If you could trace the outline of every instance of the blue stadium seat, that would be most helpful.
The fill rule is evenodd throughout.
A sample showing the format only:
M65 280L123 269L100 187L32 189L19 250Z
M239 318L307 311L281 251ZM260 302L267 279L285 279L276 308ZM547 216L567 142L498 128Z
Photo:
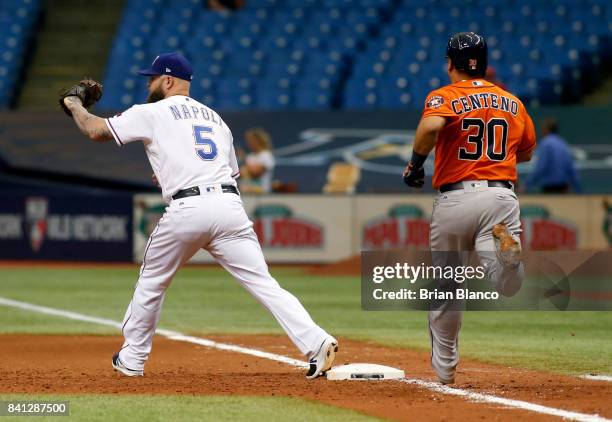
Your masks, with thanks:
M233 95L252 94L253 89L254 85L253 81L249 78L223 78L217 82L216 86L216 90L220 96L229 95Z
M378 104L378 96L375 91L369 91L365 92L357 91L345 90L343 98L343 108L350 110L371 109L377 108Z
M278 110L289 109L293 107L293 102L294 100L290 92L282 91L267 91L261 95L258 94L257 103L258 108L265 110Z
M34 24L41 11L40 0L5 0L0 2L0 109L8 108L12 103L20 73L21 73L27 46L29 40L35 30Z
M612 60L611 11L608 0L515 0L474 0L468 5L458 5L455 0L249 0L244 8L236 12L219 12L203 9L199 0L128 0L108 63L107 79L120 78L150 60L150 55L159 50L182 49L194 65L196 78L214 81L214 87L193 86L198 95L210 92L211 102L221 107L243 109L249 107L275 109L299 108L320 109L343 107L360 108L420 108L427 92L446 82L445 44L450 33L466 30L481 31L489 40L491 66L496 68L499 77L527 100L544 104L567 98L578 99L600 74L601 64ZM4 43L19 44L21 27L9 32L0 7L0 34ZM254 81L247 90L254 95L249 101L240 101L241 88L235 82L245 78ZM381 81L373 88L363 87L367 80ZM18 22L26 21L30 13L22 11ZM118 94L110 97L123 104L126 98Z
M328 90L322 89L317 90L309 89L300 89L296 91L295 102L296 107L303 109L320 110L328 109L331 107L333 98Z
M222 110L230 110L234 111L248 109L252 108L255 102L253 95L248 93L219 93L215 101L216 107Z

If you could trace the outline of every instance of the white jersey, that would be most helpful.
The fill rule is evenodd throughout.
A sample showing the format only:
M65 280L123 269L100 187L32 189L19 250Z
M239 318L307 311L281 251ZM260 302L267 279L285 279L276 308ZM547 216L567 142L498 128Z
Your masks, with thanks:
M273 172L275 164L275 160L274 156L270 150L263 150L257 153L252 153L247 155L246 160L246 164L257 164L262 166L266 169L263 174L257 178L250 180L250 183L255 184L259 184L264 192L271 192Z
M162 190L163 199L169 203L174 195L180 190L196 186L219 189L221 184L236 185L235 178L239 176L239 170L235 154L231 131L216 112L190 97L179 95L175 95L151 104L135 105L124 112L105 120L119 147L133 141L143 141L148 158Z

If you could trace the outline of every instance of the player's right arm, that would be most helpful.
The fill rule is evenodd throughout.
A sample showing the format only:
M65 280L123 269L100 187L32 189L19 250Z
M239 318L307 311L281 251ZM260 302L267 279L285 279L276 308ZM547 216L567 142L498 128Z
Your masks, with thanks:
M153 142L153 128L155 124L155 117L151 109L151 104L135 105L131 107L123 112L111 117L104 119L105 124L118 145L122 146L128 143L136 141Z

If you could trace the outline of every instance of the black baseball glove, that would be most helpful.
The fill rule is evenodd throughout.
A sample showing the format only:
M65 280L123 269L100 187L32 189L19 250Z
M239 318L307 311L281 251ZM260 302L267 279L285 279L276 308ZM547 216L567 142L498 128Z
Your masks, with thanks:
M415 169L411 161L406 167L403 174L403 179L405 184L411 187L418 188L422 188L424 184L425 172L423 167Z
M68 116L72 117L72 113L63 102L66 97L75 96L79 98L85 108L88 108L101 99L103 86L97 81L90 79L84 79L75 85L63 91L60 95L59 102L61 107Z

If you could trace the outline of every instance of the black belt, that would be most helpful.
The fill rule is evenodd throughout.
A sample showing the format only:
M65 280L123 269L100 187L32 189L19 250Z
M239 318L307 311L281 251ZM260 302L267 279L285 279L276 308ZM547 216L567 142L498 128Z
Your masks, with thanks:
M446 184L441 186L438 190L442 193L455 190L463 189L464 187L463 182L458 182L456 183ZM508 181L487 181L489 187L501 187L509 189L513 189L513 184Z
M187 197L196 196L200 196L200 191L199 187L195 186L187 189L180 190L171 198L175 200ZM221 185L222 192L227 193L233 193L239 196L239 191L235 186L231 185ZM213 192L215 188L212 186L208 189L212 189Z

